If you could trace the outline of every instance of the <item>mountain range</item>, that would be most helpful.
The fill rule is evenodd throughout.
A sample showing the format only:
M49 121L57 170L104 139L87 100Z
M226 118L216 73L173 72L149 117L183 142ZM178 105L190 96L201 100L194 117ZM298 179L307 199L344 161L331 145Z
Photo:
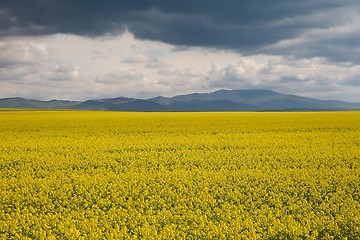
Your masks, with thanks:
M83 101L73 101L55 100L45 101L21 98L17 97L13 98L4 98L0 99L0 108L20 108L43 109L70 109L93 110L122 111L157 112L178 112L183 111L188 112L211 111L326 111L349 110L360 110L360 103L354 103L332 100L323 100L280 93L268 90L219 90L211 93L197 93L167 97L159 96L154 98L144 99L128 98L124 97L100 99L94 99Z

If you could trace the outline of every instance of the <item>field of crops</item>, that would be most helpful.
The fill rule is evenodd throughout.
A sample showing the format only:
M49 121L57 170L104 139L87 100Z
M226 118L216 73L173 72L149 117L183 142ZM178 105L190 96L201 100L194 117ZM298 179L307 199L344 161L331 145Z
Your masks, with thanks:
M135 113L72 111L0 111L0 239L7 239L342 239L360 239L360 112L309 113Z

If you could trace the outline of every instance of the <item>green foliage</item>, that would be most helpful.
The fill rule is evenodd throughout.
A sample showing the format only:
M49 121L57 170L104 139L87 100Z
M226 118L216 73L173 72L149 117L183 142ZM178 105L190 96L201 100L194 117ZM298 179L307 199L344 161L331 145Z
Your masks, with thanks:
M332 113L133 113L58 111L7 112L0 112L0 236L4 239L223 239L360 239L360 112Z

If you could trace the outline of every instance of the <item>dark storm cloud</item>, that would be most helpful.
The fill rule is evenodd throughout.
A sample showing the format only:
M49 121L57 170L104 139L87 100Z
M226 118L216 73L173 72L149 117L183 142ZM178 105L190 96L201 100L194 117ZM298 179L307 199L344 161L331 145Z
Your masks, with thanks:
M343 24L353 20L346 13L351 10L353 15L359 15L360 2L356 0L305 0L299 1L277 0L227 0L223 1L213 0L136 0L109 0L105 1L85 0L29 0L25 1L15 0L1 0L0 5L0 36L4 37L19 35L37 35L59 33L68 33L93 37L106 35L119 34L127 29L140 39L158 40L179 46L202 46L237 50L249 54L265 52L296 55L294 49L304 48L307 56L314 56L318 55L327 57L327 53L318 49L321 45L321 38L308 43L297 45L292 48L288 46L284 47L279 46L274 50L266 47L287 39L295 39L311 29L326 29ZM343 37L333 37L327 40L327 46L340 46L349 44L359 48L359 34L349 34ZM338 55L328 57L336 60ZM338 61L343 61L346 57L342 56ZM350 57L350 61L355 61L354 57Z

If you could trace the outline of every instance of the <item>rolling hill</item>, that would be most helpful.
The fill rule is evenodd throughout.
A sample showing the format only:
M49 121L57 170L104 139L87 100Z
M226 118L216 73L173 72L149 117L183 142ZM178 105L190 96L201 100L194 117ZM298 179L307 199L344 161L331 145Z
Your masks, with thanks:
M211 93L197 93L182 95L178 95L170 98L161 96L148 99L139 99L122 97L102 99L94 99L83 101L70 101L56 100L44 101L20 98L6 98L0 99L0 108L15 108L50 109L71 109L94 110L122 111L161 112L168 111L172 112L183 111L257 111L319 111L356 110L360 110L360 103L353 103L341 101L329 100L323 100L292 95L266 90L219 90Z

